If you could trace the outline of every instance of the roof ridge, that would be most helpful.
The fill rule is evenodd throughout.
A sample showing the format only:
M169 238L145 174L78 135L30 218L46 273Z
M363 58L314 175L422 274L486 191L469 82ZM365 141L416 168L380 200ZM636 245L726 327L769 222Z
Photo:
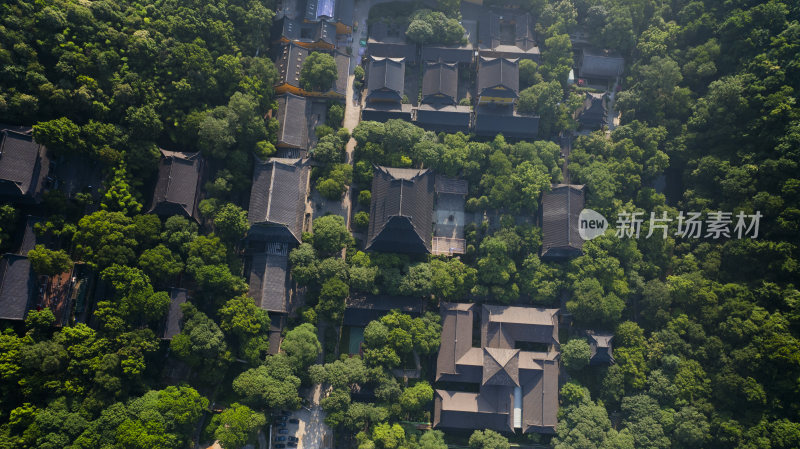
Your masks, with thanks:
M270 218L271 204L272 206L271 196L273 193L274 182L275 176L275 161L272 161L272 167L270 170L270 176L269 195L267 195L267 206L265 214L265 221L272 221L268 218Z

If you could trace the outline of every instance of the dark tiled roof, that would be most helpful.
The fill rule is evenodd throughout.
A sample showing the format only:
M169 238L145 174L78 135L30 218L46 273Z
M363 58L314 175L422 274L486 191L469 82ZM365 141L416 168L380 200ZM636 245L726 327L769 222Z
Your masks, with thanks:
M557 309L546 309L527 307L481 306L481 347L473 347L473 332L474 314L480 306L469 304L442 303L440 307L443 320L440 349L437 358L436 381L480 384L479 393L437 390L434 407L434 427L464 429L491 429L503 432L513 432L516 427L524 432L552 433L555 429L558 409L558 338ZM518 342L545 343L549 348L546 352L533 352L518 348ZM523 404L515 404L515 391L518 387ZM518 422L515 416L515 409L521 409Z
M485 394L442 390L436 390L435 401L434 427L441 428L464 429L474 429L478 430L491 429L501 432L513 432L512 415L509 405L513 402L513 390L506 388L497 388L498 391ZM490 390L494 387L488 386L484 389Z
M426 62L423 76L422 93L424 103L451 104L455 104L457 96L458 84L458 68L456 63L430 62Z
M20 255L26 256L29 251L33 249L37 243L43 243L38 241L38 237L35 232L35 225L43 221L43 219L38 217L28 216L26 221L26 225L24 230L22 242L19 251Z
M400 58L404 58L407 63L411 64L415 64L417 60L416 46L411 44L392 42L385 42L369 39L367 46L367 52L370 56L377 57Z
M369 24L369 42L401 43L406 43L405 28L400 27L395 24L390 24L382 19Z
M200 195L203 165L203 159L199 153L190 153L161 150L162 158L160 162L158 179L154 193L152 204L149 212L165 216L180 214L190 218L198 219L197 206Z
M300 46L294 44L290 44L283 46L280 54L276 61L279 76L278 79L278 84L288 84L296 87L300 87L300 73L303 63L309 54L308 50Z
M260 308L269 312L284 313L289 313L289 292L287 275L288 261L288 256L262 253L252 255L249 279L249 294Z
M603 50L597 50L584 48L582 52L579 67L579 76L589 78L613 78L622 74L624 67L624 58L615 53Z
M435 190L437 194L468 195L468 181L461 179L451 178L439 175L436 175L435 180Z
M495 89L502 87L504 91L509 91L509 95L515 98L518 94L519 90L519 68L517 59L497 58L493 58L481 57L478 72L478 95L485 95L488 89Z
M344 25L349 26L353 26L354 22L354 0L336 0L336 21Z
M433 202L434 204L434 173L429 170L376 167L372 188L372 197L367 249L378 251L416 253L429 253L431 249Z
M35 142L30 135L18 133L10 130L5 130L0 133L1 140L0 145L0 196L6 196L13 199L35 199L41 191L43 179L46 174L48 161L43 147Z
M422 312L422 299L403 296L373 295L365 295L348 298L343 320L343 325L350 326L365 326L370 322L377 319L387 314L392 310L398 310L406 314L414 316L419 316Z
M332 20L335 16L335 7L336 0L307 0L305 7L305 21L315 21L326 18Z
M606 332L601 332L587 331L587 335L589 338L591 352L590 359L590 364L611 364L615 363L613 356L613 350L612 343L614 336L613 334Z
M526 307L485 305L482 308L481 343L482 347L489 347L513 349L518 341L520 341L558 345L557 323L556 314L559 309L550 309Z
M6 130L15 132L20 134L31 135L32 133L32 126L24 125L13 125L4 123L0 123L0 131Z
M443 61L447 62L469 64L473 62L474 58L474 51L470 46L452 47L430 46L422 46L422 59L425 61Z
M299 159L283 159L273 158L266 162L259 162L255 164L249 207L248 218L251 228L248 234L248 238L256 238L275 239L295 243L301 242L308 183L308 167L307 160Z
M595 130L599 129L605 124L607 111L604 102L604 94L594 93L587 93L584 102L578 110L577 113L577 118L582 127Z
M427 130L452 133L460 131L465 133L469 131L471 115L471 110L470 106L451 105L441 107L437 107L426 104L421 104L417 109L416 120L416 124Z
M528 370L523 377L522 429L523 433L553 433L557 425L558 397L558 385L559 369L557 360L542 360L538 362L542 370Z
M483 372L482 385L489 385L515 387L519 387L519 374L518 357L519 349L512 349L487 347L483 349Z
M275 22L274 26L277 32L283 37L290 41L305 42L324 42L334 46L336 42L336 28L334 24L324 21L309 23L285 17Z
M367 101L371 102L378 101L393 101L399 103L402 99L404 87L405 63L403 59L399 58L393 58L371 57L370 60L367 84L368 90Z
M32 299L36 289L35 284L35 277L30 262L27 257L13 254L5 254L0 261L0 319L7 320L24 320L31 305Z
M441 376L449 374L454 375L459 374L456 365L457 361L472 348L471 339L473 324L473 311L475 307L473 304L455 303L441 303L440 308L442 319L441 345L437 357L436 381L440 380ZM460 340L457 336L463 336Z
M337 68L337 78L335 82L333 90L338 94L342 96L346 96L348 82L350 71L350 66L351 58L347 55L338 51L334 52L334 57Z
M162 337L161 339L170 340L181 331L181 322L183 315L180 305L188 301L189 300L187 290L182 288L172 288L170 291L170 301L169 311L164 326Z
M271 356L279 353L281 338L281 334L283 329L286 325L287 318L286 315L274 313L270 315L269 344L269 348L268 352Z
M526 138L535 138L538 134L538 127L539 117L519 114L514 111L512 106L478 105L475 117L475 134L483 136L494 136L498 134L502 134L507 138L525 139Z
M361 115L363 121L372 121L385 122L391 119L399 119L409 121L411 121L412 113L412 106L408 104L403 104L383 102L375 102L362 109Z
M477 17L479 34L478 39L482 55L491 55L507 57L517 57L538 60L541 55L536 44L533 27L534 23L529 14L521 14L517 11L511 10L496 10L481 14L470 13L470 17ZM503 27L514 29L509 31L514 34L503 36Z
M550 192L542 193L542 230L543 234L542 257L573 257L581 254L583 240L579 233L579 225L578 220L580 213L584 206L585 192L583 185L555 185Z
M277 117L279 124L277 139L277 145L283 147L289 147L307 150L309 142L307 118L307 98L288 93L277 97L278 108Z

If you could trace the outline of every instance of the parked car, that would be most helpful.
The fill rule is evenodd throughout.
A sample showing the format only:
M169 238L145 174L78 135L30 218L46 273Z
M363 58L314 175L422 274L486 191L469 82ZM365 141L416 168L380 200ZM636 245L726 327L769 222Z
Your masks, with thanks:
M295 418L291 418L293 419L289 419L288 422L294 424L299 424L299 420Z
M276 422L282 421L286 421L288 418L287 416L281 415L280 416L276 416L275 419Z
M274 447L277 449L282 449L286 448L286 445L284 444L276 444Z
M288 439L291 442L299 442L299 440L298 438L293 436L289 436Z
M278 433L282 435L287 435L289 431L288 430L288 429L283 428L279 430Z
M285 416L287 417L291 415L291 412L283 410L279 413L283 416Z
M287 439L287 437L285 436L280 436L275 438L275 441L278 442L286 441Z
M289 447L297 447L297 443L295 442L291 442L287 443Z
M277 422L275 423L276 427L281 428L285 428L287 424L285 421L280 421L282 422Z

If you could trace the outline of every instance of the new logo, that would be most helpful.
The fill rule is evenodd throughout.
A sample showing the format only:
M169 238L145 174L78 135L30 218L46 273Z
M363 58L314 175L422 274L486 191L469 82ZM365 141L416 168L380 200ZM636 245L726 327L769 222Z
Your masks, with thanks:
M583 240L590 240L604 234L608 227L608 221L599 213L590 209L583 209L579 215L579 234Z

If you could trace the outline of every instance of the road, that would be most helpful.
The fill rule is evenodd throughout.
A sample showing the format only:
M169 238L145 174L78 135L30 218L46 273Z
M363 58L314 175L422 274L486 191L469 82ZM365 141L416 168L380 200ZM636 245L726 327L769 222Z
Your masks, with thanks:
M359 102L360 97L353 87L354 77L353 72L355 68L360 62L359 50L360 48L359 40L367 38L367 25L366 21L368 16L369 10L372 4L370 1L356 1L354 7L354 21L357 25L358 31L354 32L351 47L351 69L348 78L343 126L352 132L358 124L360 120L360 116L361 106ZM353 189L351 185L345 193L342 203L342 210L346 213L345 220L349 230L352 212L352 195ZM353 153L357 142L351 137L346 146L346 162L353 166Z

